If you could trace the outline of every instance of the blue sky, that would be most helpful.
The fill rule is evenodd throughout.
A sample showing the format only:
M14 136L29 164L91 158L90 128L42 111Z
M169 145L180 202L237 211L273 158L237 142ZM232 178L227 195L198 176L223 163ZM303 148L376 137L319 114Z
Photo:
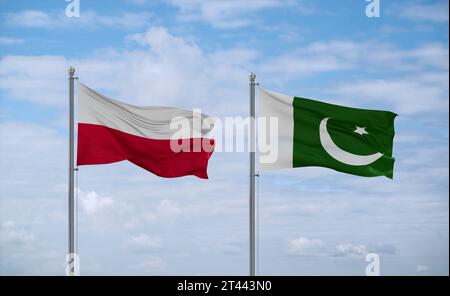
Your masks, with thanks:
M291 95L308 97L354 107L382 109L397 112L394 154L396 159L394 179L355 177L320 168L291 169L261 174L259 185L258 272L264 275L364 275L366 253L377 252L381 259L381 275L448 275L449 250L448 157L449 113L448 1L381 1L381 18L368 18L365 14L367 2L360 0L325 1L267 0L237 1L157 0L80 1L80 18L67 18L65 12L67 3L63 0L37 1L0 1L0 274L64 274L67 239L67 66L74 65L80 81L105 94L133 104L198 108L213 116L246 116L248 112L248 73L254 71L262 87ZM248 270L248 178L247 155L243 153L215 153L211 159L207 181L194 178L162 179L126 162L102 166L81 167L79 175L78 240L82 274L203 275L246 275Z

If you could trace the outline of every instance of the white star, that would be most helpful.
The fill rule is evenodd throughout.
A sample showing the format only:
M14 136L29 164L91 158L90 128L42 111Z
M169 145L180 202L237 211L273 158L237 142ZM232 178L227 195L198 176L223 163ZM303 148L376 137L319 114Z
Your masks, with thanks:
M365 127L360 127L356 126L356 130L355 128L354 132L362 136L365 134L369 134L365 129L367 128Z

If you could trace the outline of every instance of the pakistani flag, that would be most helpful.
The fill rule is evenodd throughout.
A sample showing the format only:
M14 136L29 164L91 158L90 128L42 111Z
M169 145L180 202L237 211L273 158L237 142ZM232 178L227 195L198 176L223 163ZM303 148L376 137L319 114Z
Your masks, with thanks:
M317 166L330 168L342 172L362 176L385 176L393 179L393 170L394 160L392 156L394 132L394 120L397 115L391 112L359 109L340 106L303 98L288 96L265 90L260 88L260 117L265 117L268 123L271 117L278 118L278 159L269 162L260 151L260 169L267 170L298 167ZM268 135L263 139L264 133L269 133L269 129L260 126L259 140L270 139ZM273 148L274 143L270 143L270 148Z

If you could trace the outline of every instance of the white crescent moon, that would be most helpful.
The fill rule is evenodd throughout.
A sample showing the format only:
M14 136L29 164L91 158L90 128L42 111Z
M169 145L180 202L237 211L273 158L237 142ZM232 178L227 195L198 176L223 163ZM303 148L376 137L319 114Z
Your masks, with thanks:
M324 118L321 122L319 127L320 135L320 141L323 147L328 154L332 157L338 161L349 165L356 166L363 166L368 165L374 162L383 156L383 154L378 152L374 154L368 155L358 155L350 153L338 147L333 141L327 130L327 123L330 118Z

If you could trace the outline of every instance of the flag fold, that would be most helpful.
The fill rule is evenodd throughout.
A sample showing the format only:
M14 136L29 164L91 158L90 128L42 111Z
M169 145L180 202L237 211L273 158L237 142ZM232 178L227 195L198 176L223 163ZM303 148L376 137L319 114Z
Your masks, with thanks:
M102 95L81 83L78 83L78 132L77 165L86 165L107 164L127 160L159 176L169 178L193 175L202 178L208 178L207 171L208 162L214 149L214 141L206 136L212 130L214 119L204 114L198 114L192 111L168 107L143 107L127 104ZM186 127L186 123L189 123L189 131L182 133L175 127ZM173 147L179 147L180 142L185 143L182 150L174 150ZM206 129L202 123L205 121L209 122ZM199 124L194 123L197 119Z
M273 117L278 118L278 157L276 161L271 163L260 163L261 170L314 166L326 167L342 172L362 176L385 176L393 179L394 158L392 156L394 133L394 120L397 115L393 112L352 108L325 103L309 99L284 95L260 88L260 116L267 118ZM263 133L268 131L259 131Z

